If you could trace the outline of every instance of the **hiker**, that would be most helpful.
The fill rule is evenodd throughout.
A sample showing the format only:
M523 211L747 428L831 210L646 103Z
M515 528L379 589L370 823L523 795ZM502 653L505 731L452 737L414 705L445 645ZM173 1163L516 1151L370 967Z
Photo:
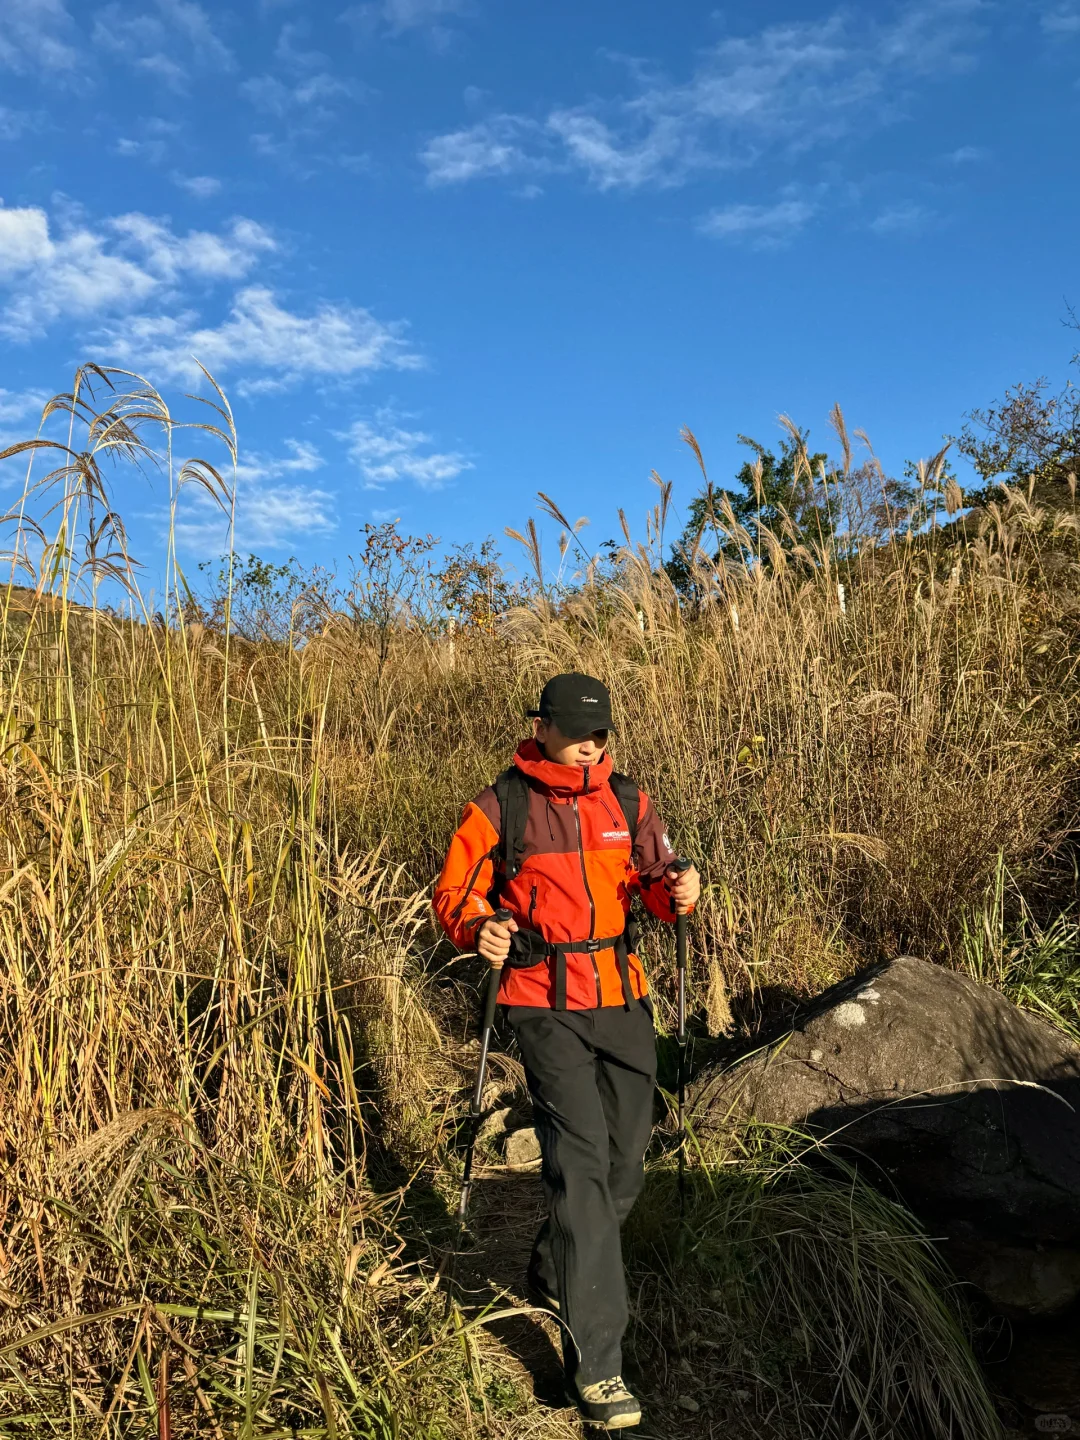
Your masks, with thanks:
M434 909L446 933L461 949L474 949L493 967L502 968L498 993L523 1058L540 1144L548 1215L535 1241L526 1279L533 1296L563 1318L567 1376L583 1418L614 1429L637 1425L641 1407L621 1379L621 1344L628 1317L620 1231L644 1182L643 1158L651 1133L656 1063L652 1005L629 914L633 896L639 893L648 909L666 922L691 911L701 891L697 870L674 871L675 853L651 802L628 778L615 774L607 749L612 723L610 693L597 679L571 672L546 683L533 717L533 736L519 744L512 766L465 808L435 889ZM513 917L501 923L492 917L501 906Z

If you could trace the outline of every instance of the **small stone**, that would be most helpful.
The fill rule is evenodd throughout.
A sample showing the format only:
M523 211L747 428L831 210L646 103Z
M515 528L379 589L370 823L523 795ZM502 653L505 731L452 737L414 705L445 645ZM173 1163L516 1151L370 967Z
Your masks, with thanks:
M676 1403L680 1408L689 1413L698 1413L701 1407L698 1402L689 1396L682 1395L676 1398Z
M534 1128L526 1127L507 1134L505 1138L504 1156L507 1166L512 1170L526 1170L535 1168L540 1164L541 1152L539 1141Z
M677 1369L682 1374L692 1376L694 1372L693 1368L688 1359L684 1358L680 1360Z
M734 1395L736 1400L739 1404L747 1404L751 1398L751 1393L748 1389L735 1389Z
M824 1058L824 1052L819 1048L813 1048L810 1053L811 1062L818 1063Z
M480 1143L503 1134L507 1131L512 1114L512 1109L508 1107L496 1109L489 1113L482 1122L477 1137Z

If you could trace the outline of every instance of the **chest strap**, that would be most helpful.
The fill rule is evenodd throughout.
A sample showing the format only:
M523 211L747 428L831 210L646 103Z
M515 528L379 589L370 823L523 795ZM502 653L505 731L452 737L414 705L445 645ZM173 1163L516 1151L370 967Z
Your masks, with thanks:
M567 987L566 958L567 954L591 954L610 949L615 951L619 971L624 1004L627 1009L636 1003L629 976L629 945L626 931L617 936L608 938L594 938L565 942L549 942L537 932L520 928L511 938L511 950L507 963L513 968L527 968L547 960L554 963L555 1010L567 1010Z

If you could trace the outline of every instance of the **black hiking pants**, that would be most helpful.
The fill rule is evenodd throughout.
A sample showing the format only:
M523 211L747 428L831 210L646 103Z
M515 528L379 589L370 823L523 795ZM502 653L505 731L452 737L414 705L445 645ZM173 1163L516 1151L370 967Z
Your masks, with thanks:
M543 1289L559 1299L564 1324L564 1352L569 1380L585 1386L621 1373L621 1342L629 1319L620 1230L643 1186L643 1158L651 1134L656 1058L651 1003L646 1000L632 1006L562 1011L529 1007L509 1007L507 1013L523 1058L542 1154L542 1178L549 1214L535 1241L529 1272Z

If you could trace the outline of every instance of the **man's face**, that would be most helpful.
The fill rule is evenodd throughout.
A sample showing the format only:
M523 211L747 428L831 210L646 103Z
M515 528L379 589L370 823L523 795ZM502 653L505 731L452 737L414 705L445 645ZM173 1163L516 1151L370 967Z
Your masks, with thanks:
M537 718L534 722L534 736L543 748L545 756L553 763L567 765L592 766L599 762L608 744L609 732L604 729L596 730L583 737L569 737L563 734L555 723Z

